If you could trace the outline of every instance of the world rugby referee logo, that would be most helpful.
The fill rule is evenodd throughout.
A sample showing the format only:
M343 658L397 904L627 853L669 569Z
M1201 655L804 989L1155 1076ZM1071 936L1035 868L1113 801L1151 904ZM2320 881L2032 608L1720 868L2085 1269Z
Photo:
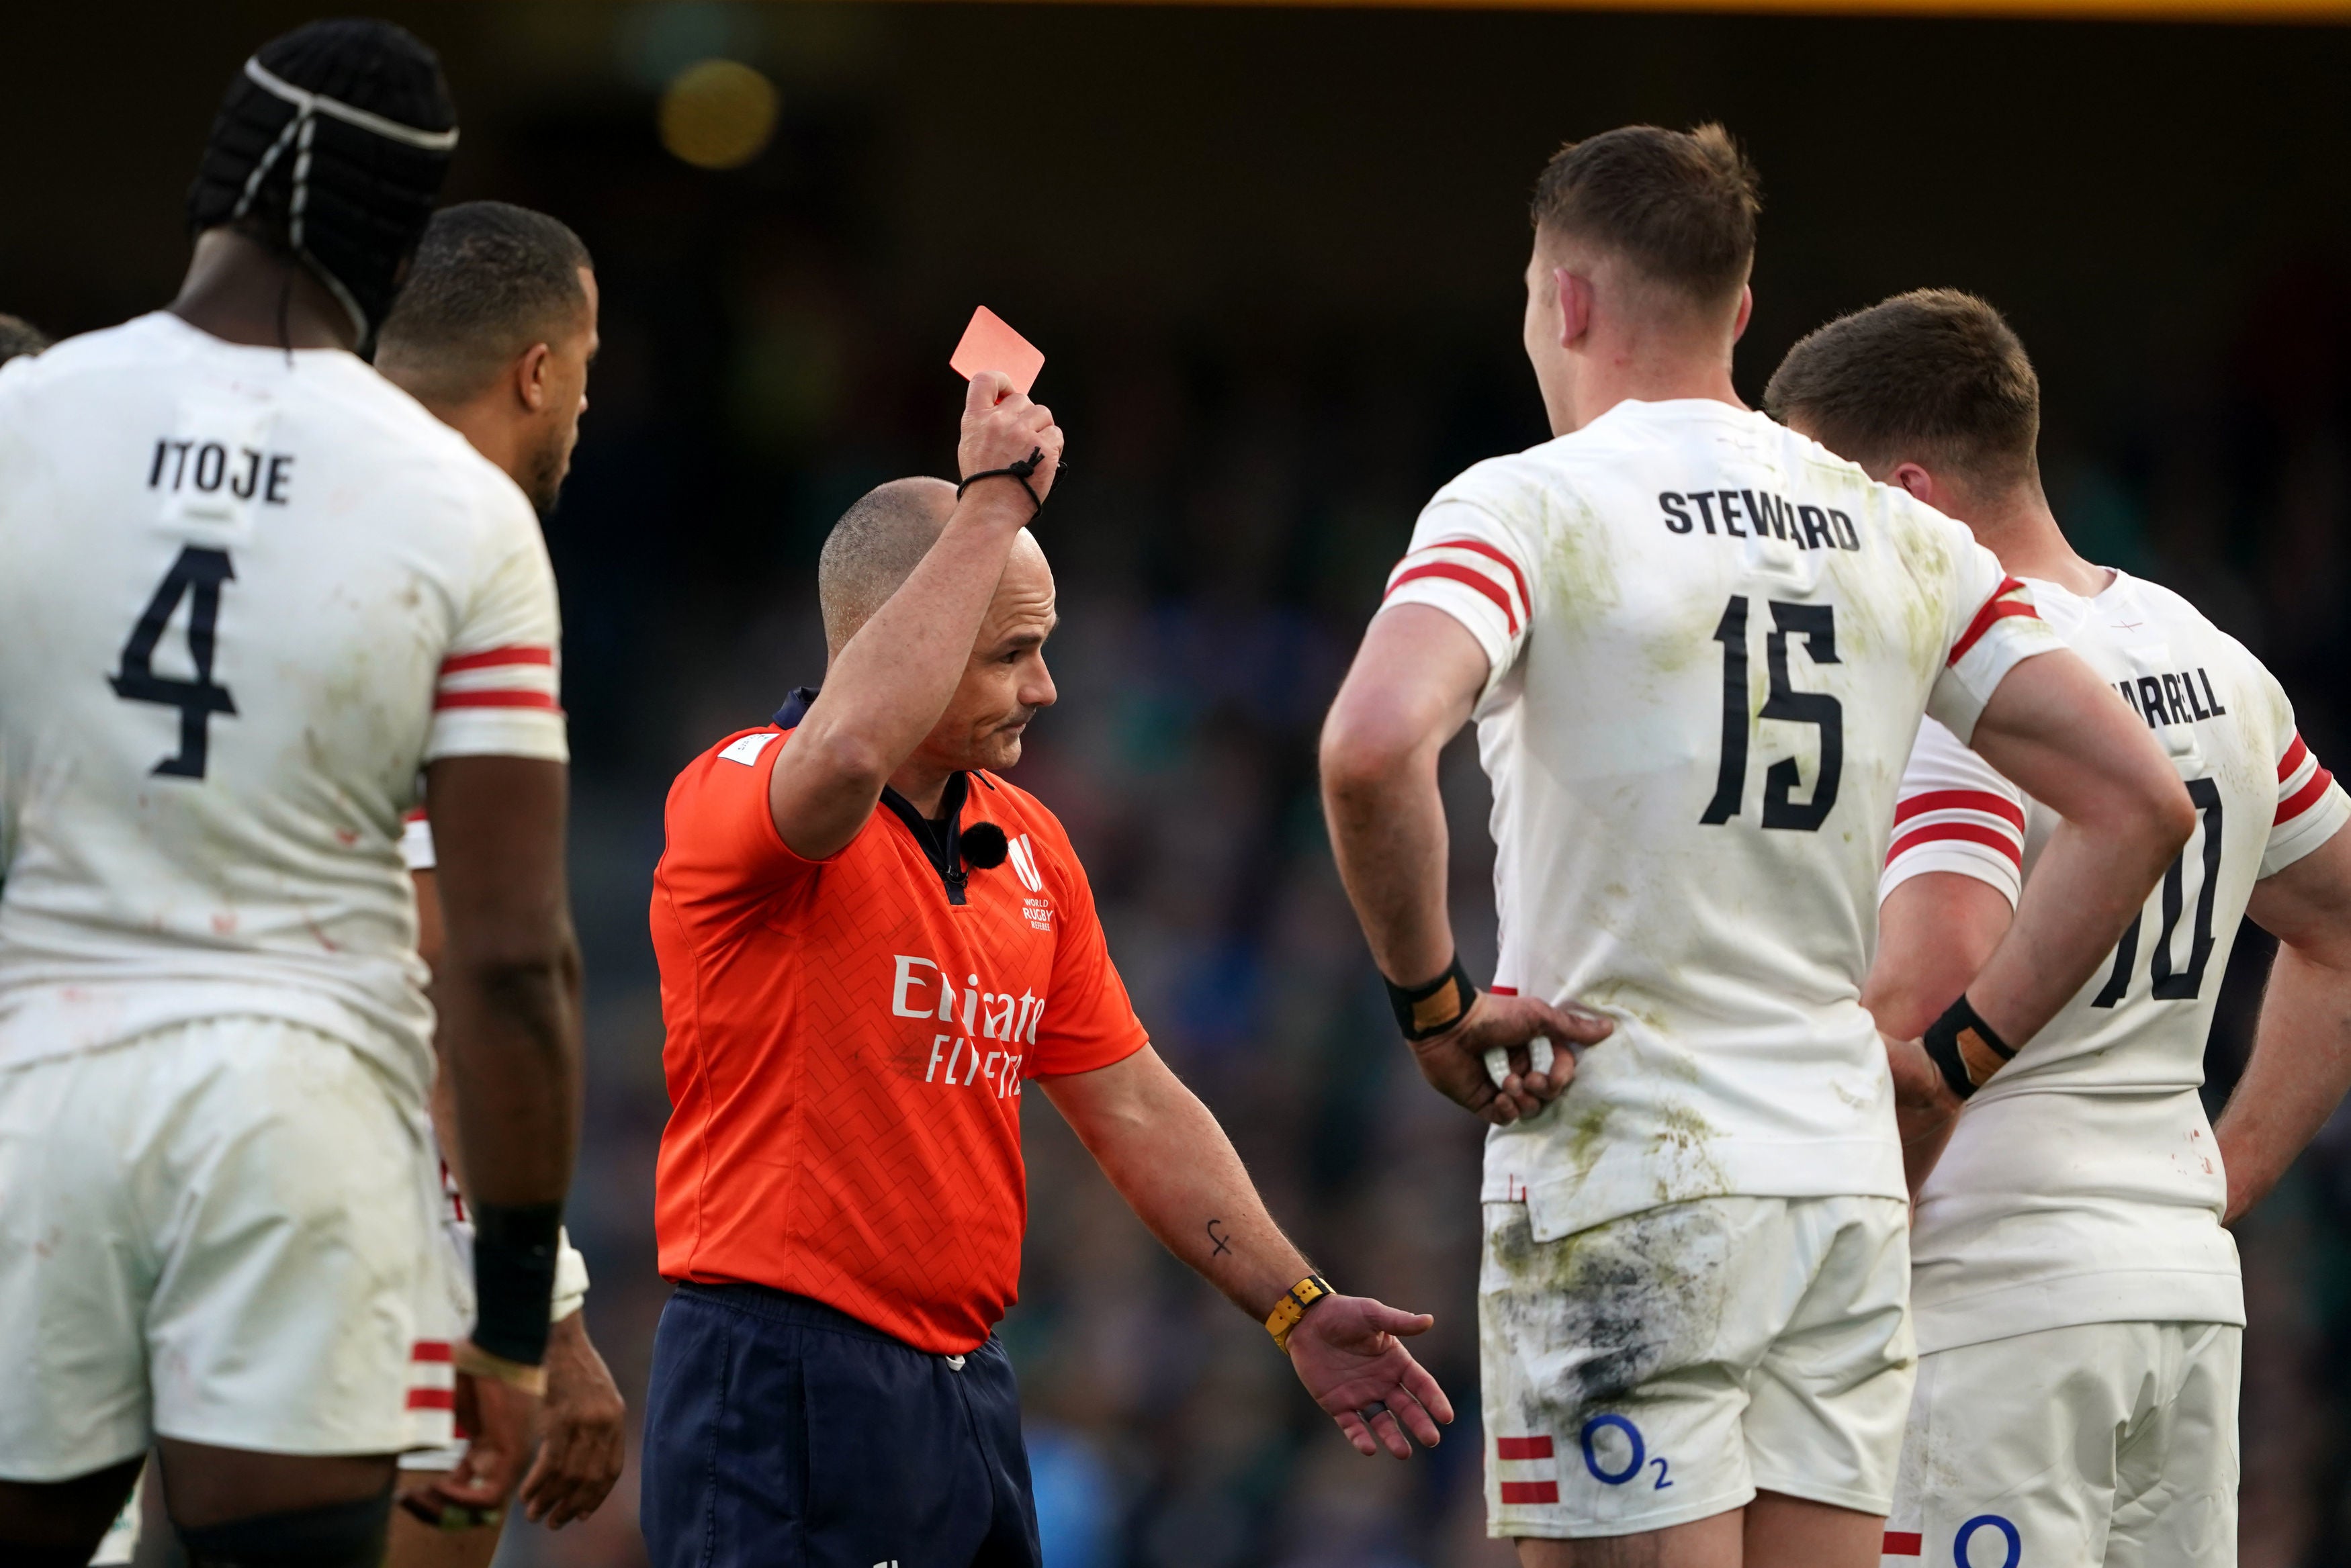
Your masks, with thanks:
M1008 857L1023 887L1032 893L1042 893L1044 886L1029 836L1023 833L1009 842Z

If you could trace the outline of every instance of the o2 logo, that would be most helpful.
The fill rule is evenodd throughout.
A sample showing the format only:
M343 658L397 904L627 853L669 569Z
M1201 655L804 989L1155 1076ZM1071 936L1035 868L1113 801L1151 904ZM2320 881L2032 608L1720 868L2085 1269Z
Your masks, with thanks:
M2020 1568L2022 1556L2021 1535L2016 1526L2005 1517L1984 1513L1966 1521L1958 1530L1953 1542L1954 1559L1959 1568ZM1985 1530L1996 1531L2001 1539L2005 1554L2001 1562L1997 1565L1970 1557L1970 1548L1978 1533Z
M1640 1431L1631 1420L1617 1414L1604 1414L1585 1421L1580 1435L1582 1451L1588 1473L1606 1486L1620 1486L1629 1483L1647 1469L1655 1469L1656 1478L1652 1490L1665 1490L1675 1484L1669 1478L1667 1459L1648 1455Z

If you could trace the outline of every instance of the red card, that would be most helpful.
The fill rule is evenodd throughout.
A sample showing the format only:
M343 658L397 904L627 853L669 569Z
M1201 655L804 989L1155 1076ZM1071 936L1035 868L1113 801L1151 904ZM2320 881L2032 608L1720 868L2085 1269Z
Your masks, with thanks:
M982 371L996 371L1008 376L1017 392L1027 395L1045 363L1045 356L988 308L977 307L950 361L950 367L967 380Z

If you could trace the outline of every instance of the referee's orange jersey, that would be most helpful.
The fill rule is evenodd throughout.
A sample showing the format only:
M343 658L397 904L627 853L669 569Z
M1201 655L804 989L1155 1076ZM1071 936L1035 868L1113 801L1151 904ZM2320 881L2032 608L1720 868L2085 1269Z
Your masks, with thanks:
M665 1069L674 1112L659 1152L656 1205L660 1272L673 1280L754 1282L818 1299L927 1352L959 1355L981 1344L1016 1296L1026 1204L1019 1117L1023 1080L1108 1066L1142 1047L1147 1039L1108 955L1087 879L1058 820L1031 796L989 774L965 774L949 785L947 823L998 825L1010 844L1003 865L972 869L893 792L849 846L823 862L802 859L780 841L768 805L768 775L791 734L773 725L727 738L690 764L673 785L650 913L666 1026ZM777 717L796 723L798 701Z

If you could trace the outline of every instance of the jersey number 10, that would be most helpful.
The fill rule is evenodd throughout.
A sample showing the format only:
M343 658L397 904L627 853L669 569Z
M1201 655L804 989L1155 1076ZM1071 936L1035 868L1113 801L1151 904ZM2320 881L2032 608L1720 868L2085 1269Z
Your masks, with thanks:
M152 768L155 775L202 778L206 773L209 718L215 713L233 715L237 711L230 691L212 680L222 584L235 577L228 553L217 548L184 546L150 600L121 650L120 672L109 678L119 699L177 707L181 719L180 749ZM191 680L158 675L152 668L153 654L183 597L192 598L186 640L195 677Z
M1773 763L1765 775L1762 827L1817 832L1835 803L1841 777L1843 745L1841 701L1831 694L1798 691L1790 681L1787 642L1791 636L1802 636L1814 665L1837 663L1833 606L1768 601L1773 627L1766 640L1770 691L1757 718L1813 724L1820 732L1820 766L1810 800L1799 803L1791 798L1800 781L1799 764L1791 757ZM1716 792L1699 820L1705 825L1720 825L1740 815L1745 786L1750 742L1748 597L1733 596L1712 637L1723 646L1723 698L1720 759Z
M2214 944L2213 912L2221 859L2223 822L2222 801L2217 785L2210 778L2185 780L2185 787L2200 817L2202 881L2198 896L2188 968L2175 973L2171 950L2174 935L2185 908L2184 880L2187 858L2195 845L2187 846L2166 870L2160 888L2162 923L2149 960L2151 995L2155 1000L2193 1000L2199 995ZM2091 1005L2109 1009L2124 999L2129 988L2145 914L2136 914L2118 942L2110 976Z

